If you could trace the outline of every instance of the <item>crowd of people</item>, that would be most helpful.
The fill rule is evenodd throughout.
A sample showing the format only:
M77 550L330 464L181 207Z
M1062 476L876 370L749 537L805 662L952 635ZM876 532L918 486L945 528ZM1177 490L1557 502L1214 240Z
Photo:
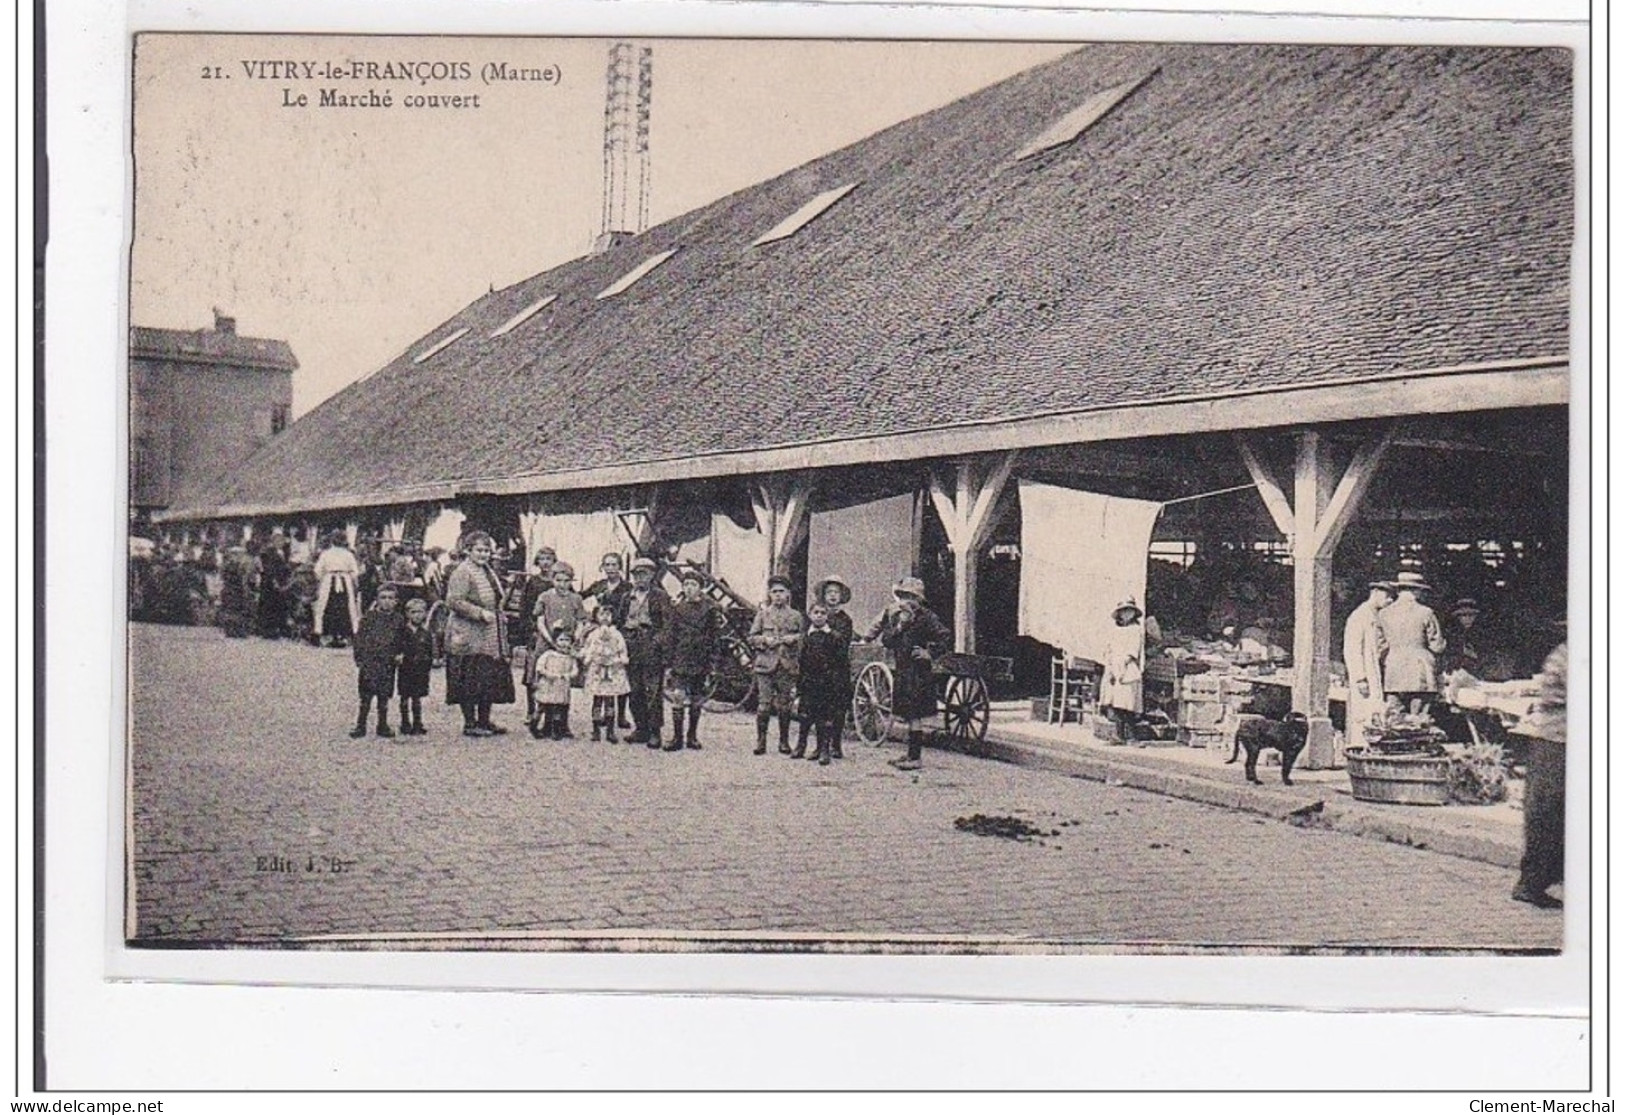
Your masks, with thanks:
M455 551L365 540L353 548L343 532L315 543L275 531L261 543L132 548L130 598L133 618L176 623L214 622L230 637L294 638L322 646L351 648L357 673L357 712L351 738L426 735L422 706L436 665L444 663L446 703L460 709L465 737L507 735L492 710L525 699L525 727L535 739L570 740L573 691L582 690L594 740L672 752L701 749L701 717L731 624L696 568L682 566L675 598L657 582L661 567L651 558L604 554L595 580L577 591L575 570L544 545L533 555L529 571L506 576L495 540L483 531L466 534ZM815 584L804 611L793 606L791 580L774 574L746 635L756 696L756 755L768 754L775 724L778 753L827 765L842 757L843 728L852 699L851 648L854 642L880 642L893 660L892 716L907 727L907 751L891 765L916 771L938 707L933 662L952 647L952 632L926 604L924 583L903 576L882 614L860 632L846 609L852 590L834 575ZM1424 601L1434 591L1418 570L1402 568L1392 580L1371 581L1366 598L1347 612L1342 649L1348 684L1346 725L1352 730L1402 716L1432 716L1446 678L1507 679L1518 662L1487 624L1476 599L1458 597L1443 619ZM1560 906L1547 890L1562 878L1565 647L1544 663L1542 707L1523 733L1531 739L1525 857L1514 897L1539 906ZM1161 637L1157 623L1130 597L1115 608L1099 703L1125 740L1142 709L1143 664ZM1268 628L1236 629L1249 602L1244 583L1208 616L1226 639L1250 639L1275 654ZM398 700L398 730L391 725L390 702Z
M352 547L344 531L308 538L275 530L267 538L225 543L132 543L128 584L130 616L135 620L184 625L218 625L230 637L291 638L325 645L347 645L384 584L394 584L401 600L414 596L433 604L453 561L443 548L425 548L414 542L387 544L365 538Z
M457 559L443 578L445 701L461 709L464 736L479 738L508 734L492 710L524 699L526 728L535 739L572 740L572 691L583 691L594 742L639 744L667 752L700 749L703 706L725 649L729 618L706 591L705 577L697 568L682 567L675 599L657 583L658 563L642 556L626 567L619 553L604 554L597 579L578 592L575 570L548 547L539 547L528 573L505 579L497 568L495 539L479 530L463 537ZM827 764L842 757L843 727L852 698L850 656L857 629L844 607L853 594L841 577L828 577L816 585L805 613L792 605L790 579L774 575L744 641L750 650L756 699L756 755L766 755L775 721L779 753ZM314 610L317 637L353 630L359 705L352 737L364 737L375 708L377 735L394 738L387 707L399 687L401 733L419 734L433 644L425 598L406 591L433 580L419 577L384 583L369 606L359 590L353 555L335 539L315 564L326 591ZM903 770L919 769L926 727L937 711L932 661L951 647L951 631L925 604L924 583L907 576L895 585L893 601L861 636L884 644L897 658L893 715L909 724L907 752L893 763Z

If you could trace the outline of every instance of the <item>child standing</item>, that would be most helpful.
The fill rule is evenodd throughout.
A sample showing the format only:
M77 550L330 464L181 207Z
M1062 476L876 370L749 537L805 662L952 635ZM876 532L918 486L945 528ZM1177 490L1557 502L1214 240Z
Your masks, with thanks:
M691 569L682 573L682 596L668 607L666 624L662 632L665 666L665 698L671 705L672 740L661 748L668 752L700 748L697 730L704 702L708 678L721 649L721 634L727 622L720 608L703 594L703 584L698 573Z
M380 590L374 605L362 618L354 637L353 654L358 670L359 708L355 727L349 734L352 739L366 736L369 710L373 700L377 701L377 736L392 739L395 735L388 722L388 702L394 694L396 668L402 658L405 622L396 610L397 594L393 586L385 585Z
M531 728L532 737L558 740L573 739L568 722L569 706L572 681L577 669L577 661L574 654L574 632L567 628L561 627L551 633L551 645L536 657L536 699L541 718L540 728L533 724Z
M814 607L821 602L826 610L828 627L834 635L839 648L840 687L829 750L830 758L842 759L841 743L845 719L852 700L850 669L850 647L855 635L854 623L843 607L852 599L851 589L840 577L830 576L821 581L815 588L808 611L809 621ZM815 724L803 712L797 745L792 757L805 756L807 743ZM812 758L821 757L816 751Z
M821 765L829 765L833 753L836 723L845 713L843 698L846 687L850 649L848 640L832 629L829 608L824 602L815 600L808 609L809 629L802 642L799 660L800 710L804 734L809 724L816 730L817 748L813 756ZM794 755L799 758L805 747L805 734Z
M593 742L605 737L609 743L617 743L617 703L630 692L628 669L629 656L625 639L615 625L615 609L610 603L598 605L595 615L596 624L588 630L583 642L582 655L586 670L584 689L592 697Z
M527 724L536 738L537 722L541 716L537 669L541 654L548 649L556 648L556 632L568 629L574 638L588 618L583 598L572 589L574 570L568 563L555 561L546 568L552 586L538 595L533 606L533 614L535 634L522 677L527 690ZM544 550L538 557L551 557L551 550Z
M426 735L422 719L422 699L428 696L430 679L434 656L434 638L427 626L428 604L419 596L407 600L404 606L406 623L403 630L401 657L398 673L401 733L405 735Z
M779 721L779 751L787 756L792 754L789 739L804 622L803 616L789 605L791 586L787 577L775 574L768 581L769 599L757 612L747 640L756 653L753 669L755 675L757 696L757 755L765 754L770 719L777 714Z

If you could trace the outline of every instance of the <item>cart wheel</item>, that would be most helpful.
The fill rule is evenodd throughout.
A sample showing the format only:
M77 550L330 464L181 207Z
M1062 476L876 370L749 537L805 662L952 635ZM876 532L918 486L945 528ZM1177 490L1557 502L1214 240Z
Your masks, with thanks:
M855 682L852 709L854 729L859 738L876 747L887 740L892 724L893 678L890 670L884 663L872 662L862 668Z
M945 731L949 737L960 743L981 742L985 740L989 722L990 704L986 687L981 677L953 676L947 680L942 699Z
M745 705L755 693L752 669L754 656L745 642L733 636L724 636L722 640L722 652L715 667L708 676L705 693L705 709L714 712L733 711Z

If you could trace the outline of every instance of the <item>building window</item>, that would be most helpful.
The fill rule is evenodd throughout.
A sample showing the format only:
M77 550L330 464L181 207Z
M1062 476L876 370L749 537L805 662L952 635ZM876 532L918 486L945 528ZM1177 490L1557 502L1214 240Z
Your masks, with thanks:
M270 423L270 432L273 437L287 428L290 418L290 406L286 404L278 404L272 407Z
M658 254L649 258L596 295L596 300L601 300L619 295L628 289L634 284L671 258L676 254L676 250L672 249Z
M771 229L752 242L753 247L785 239L793 235L856 188L857 183L852 183L819 194Z
M1149 78L1151 73L1098 92L1058 120L1019 151L1011 159L1011 163L1018 163L1049 150L1074 142L1087 130L1125 99Z
M489 335L493 339L504 335L516 328L556 300L557 294L550 294L527 306L505 322Z

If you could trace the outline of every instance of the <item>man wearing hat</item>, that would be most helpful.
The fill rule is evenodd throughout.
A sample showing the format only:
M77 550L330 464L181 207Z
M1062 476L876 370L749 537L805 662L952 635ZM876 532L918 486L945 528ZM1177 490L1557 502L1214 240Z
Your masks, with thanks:
M779 720L779 751L787 755L792 754L789 738L795 707L795 692L801 644L805 628L804 616L790 605L791 583L786 576L775 574L768 579L768 601L757 609L747 640L755 653L753 665L757 696L757 746L754 754L765 754L770 719L776 715Z
M1447 648L1437 616L1433 610L1419 601L1418 594L1432 590L1418 571L1402 569L1392 583L1397 598L1381 611L1378 620L1387 649L1383 670L1383 691L1390 707L1415 714L1429 711L1440 690L1437 657Z
M1387 645L1378 614L1394 600L1392 585L1385 581L1374 581L1369 584L1368 598L1351 612L1345 627L1343 643L1343 656L1348 678L1346 733L1350 747L1364 743L1357 731L1379 719L1385 706L1382 664Z
M635 727L627 742L648 744L652 749L660 747L660 726L663 713L661 691L664 670L662 643L671 602L665 591L654 583L659 566L651 559L638 556L630 566L632 586L624 598L619 624L627 644L630 711Z
M1117 742L1126 743L1133 739L1132 725L1143 708L1144 629L1141 623L1143 613L1132 596L1118 602L1112 613L1113 624L1107 642L1100 700L1116 727Z
M669 606L664 632L665 698L671 705L672 740L662 749L669 752L700 748L697 730L705 698L708 679L721 650L721 635L726 626L726 618L718 605L703 593L703 579L697 570L688 566L681 574L681 597ZM651 747L659 745L657 736ZM685 741L685 716L688 736Z
M919 578L908 575L894 585L894 600L865 634L867 640L879 639L893 655L895 666L892 710L894 717L908 723L907 757L889 761L897 769L911 771L920 769L927 722L934 721L938 713L936 683L932 668L933 660L952 646L952 631L925 605L925 586Z

